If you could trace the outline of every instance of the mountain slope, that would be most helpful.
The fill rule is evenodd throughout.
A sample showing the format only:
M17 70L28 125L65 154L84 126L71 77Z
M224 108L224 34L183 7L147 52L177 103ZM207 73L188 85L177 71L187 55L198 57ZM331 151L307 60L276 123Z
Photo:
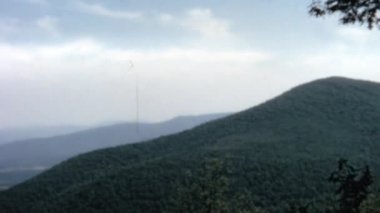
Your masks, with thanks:
M57 136L48 138L38 138L15 142L0 146L0 186L7 186L22 182L28 178L35 175L48 168L75 155L97 149L136 142L174 133L189 129L206 122L226 116L226 113L214 114L195 116L185 116L179 117L160 123L143 123L139 125L139 132L136 132L136 123L124 123L90 129L66 135Z
M42 126L28 127L24 127L4 128L0 129L0 145L16 141L25 140L33 138L40 138L51 137L59 135L63 135L72 133L80 131L87 129L90 129L90 127L84 126L75 126L63 125L61 126Z
M312 82L295 88L265 103L234 115L195 128L178 134L159 138L148 142L95 151L73 158L26 182L0 194L0 210L4 212L106 212L161 212L167 209L181 181L186 175L186 170L196 170L204 159L213 157L226 158L232 166L229 175L231 180L232 193L247 190L251 192L256 205L265 207L274 213L283 208L284 202L295 199L318 200L332 190L325 180L338 157L345 157L357 163L366 162L374 169L375 175L380 175L380 143L376 142L380 139L380 84L341 78L329 78Z

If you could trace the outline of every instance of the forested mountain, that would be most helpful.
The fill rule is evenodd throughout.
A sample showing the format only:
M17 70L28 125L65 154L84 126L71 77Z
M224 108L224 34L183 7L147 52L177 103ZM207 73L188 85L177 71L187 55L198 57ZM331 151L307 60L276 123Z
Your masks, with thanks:
M197 127L191 130L141 143L100 150L78 156L62 163L26 182L0 193L0 212L159 212L170 211L172 203L178 195L178 187L186 187L185 180L188 174L200 167L205 159L220 158L228 162L228 177L230 181L229 197L242 193L249 193L252 201L257 206L269 212L281 212L289 202L299 201L318 204L324 201L327 195L331 194L333 190L326 180L339 157L347 158L355 164L367 163L372 169L375 177L380 175L380 84L371 82L334 77L315 81L297 87L267 102L239 113ZM377 193L379 184L375 178L375 186L372 190Z
M64 160L78 154L102 148L142 141L165 135L176 133L196 126L203 123L226 116L228 113L222 113L218 114L213 114L194 116L181 116L164 122L156 123L143 123L139 124L139 131L136 130L136 123L122 123L85 130L65 135L56 136L47 138L38 138L14 142L0 146L0 188L5 187L19 183Z

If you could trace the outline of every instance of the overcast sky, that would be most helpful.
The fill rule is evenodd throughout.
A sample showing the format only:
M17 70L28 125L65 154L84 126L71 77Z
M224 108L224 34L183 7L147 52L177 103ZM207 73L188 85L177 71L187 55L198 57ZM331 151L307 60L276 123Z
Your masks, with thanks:
M110 121L135 120L136 107L136 79L139 78L140 114L142 121L159 121L182 115L238 111L251 107L271 98L301 83L328 76L341 76L379 81L380 31L369 31L364 27L340 26L334 17L315 19L308 16L307 11L309 0L191 0L109 0L105 1L67 0L0 0L0 128L10 126L54 125L66 124L85 125Z

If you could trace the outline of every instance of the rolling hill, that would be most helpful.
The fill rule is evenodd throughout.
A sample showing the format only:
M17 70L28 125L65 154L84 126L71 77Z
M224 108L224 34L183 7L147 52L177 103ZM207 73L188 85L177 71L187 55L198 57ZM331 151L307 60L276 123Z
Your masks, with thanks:
M163 212L168 210L179 186L184 186L184 180L189 171L196 171L205 159L216 158L227 159L230 168L228 174L231 189L230 196L243 191L250 191L254 204L266 209L270 212L279 212L289 201L300 200L317 203L324 199L325 195L332 192L331 186L325 181L338 158L344 157L357 164L368 163L376 176L380 176L380 83L334 77L315 81L296 87L273 99L257 106L219 120L208 123L178 134L162 137L142 143L127 145L95 151L72 158L35 177L0 194L0 212ZM378 184L372 190L378 191Z
M1 128L0 131L0 145L13 142L16 141L25 140L33 138L38 138L51 137L59 135L63 135L72 133L92 128L86 126L64 125L60 126L58 125L56 126L41 126L19 127L15 127Z
M222 113L218 114L213 114L194 116L181 116L164 122L156 123L143 123L139 124L139 132L136 132L136 123L123 123L94 128L69 134L45 138L37 138L14 142L0 146L0 187L7 187L21 182L62 161L81 153L91 151L96 149L137 142L165 135L176 133L196 126L203 123L226 116L228 113Z

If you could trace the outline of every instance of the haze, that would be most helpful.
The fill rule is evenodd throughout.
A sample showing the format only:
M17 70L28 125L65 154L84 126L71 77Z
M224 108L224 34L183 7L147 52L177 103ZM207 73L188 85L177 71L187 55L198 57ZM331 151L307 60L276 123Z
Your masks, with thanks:
M129 0L121 1L117 0L103 1L14 0L0 2L0 128L20 126L74 124L87 125L108 121L135 120L136 108L136 80L138 76L140 102L139 106L141 121L161 121L180 115L238 111L252 106L270 98L300 83L328 76L342 76L379 81L378 61L380 38L378 32L355 26L337 26L337 18L315 19L308 16L307 8L310 1L257 0L215 1Z

